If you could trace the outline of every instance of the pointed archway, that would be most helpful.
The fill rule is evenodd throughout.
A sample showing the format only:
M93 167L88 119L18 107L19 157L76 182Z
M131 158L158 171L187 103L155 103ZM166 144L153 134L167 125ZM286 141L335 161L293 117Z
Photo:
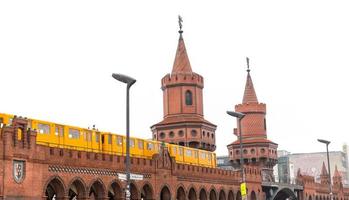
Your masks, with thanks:
M250 200L257 200L257 197L255 192L253 191L252 191L250 196Z
M153 194L153 190L149 184L145 184L142 188L141 197L141 199L147 200L151 200L154 199Z
M197 200L197 196L196 192L194 188L190 188L188 195L188 199L191 200Z
M160 200L171 200L171 194L169 188L166 186L164 186L161 191L160 196Z
M234 196L233 191L230 190L228 194L228 200L234 200Z
M121 185L117 182L115 181L114 183L113 181L109 187L108 192L108 198L111 200L121 200L123 198L123 194Z
M224 190L222 190L224 189L220 190L219 195L219 200L226 200L226 196Z
M65 193L65 188L62 180L58 177L54 177L46 184L45 191L45 195L47 200L51 200L55 199L56 200L60 200L64 199Z
M90 199L99 200L105 199L104 198L106 193L104 184L99 180L95 180L97 181L94 181L92 185L90 187L88 195Z
M137 187L134 183L130 183L130 187L131 197L132 200L140 199L139 195L139 191Z
M200 191L199 198L201 200L207 200L207 194L205 189L203 187Z
M213 189L211 189L209 199L212 200L217 200L217 195L215 190Z
M186 200L186 197L184 188L181 186L177 189L176 198L178 200Z
M86 188L84 183L80 178L76 178L78 179L73 180L69 186L68 196L69 200L73 199L80 200L85 199L86 197Z

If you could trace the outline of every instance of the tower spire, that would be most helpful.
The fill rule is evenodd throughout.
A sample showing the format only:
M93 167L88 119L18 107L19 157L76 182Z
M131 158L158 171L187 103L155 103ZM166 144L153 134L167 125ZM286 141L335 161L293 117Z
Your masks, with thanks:
M182 34L183 33L182 26L183 26L182 23L183 21L181 16L178 16L178 21L180 30L179 31L179 35L180 33L178 44L175 58L172 70L172 73L192 73L192 71L189 59L187 53L184 41Z
M327 169L326 169L324 161L322 165L321 175L328 175Z
M242 103L258 103L257 95L256 94L253 84L252 79L250 75L249 59L250 58L246 57L247 65L247 78L245 88L243 99Z

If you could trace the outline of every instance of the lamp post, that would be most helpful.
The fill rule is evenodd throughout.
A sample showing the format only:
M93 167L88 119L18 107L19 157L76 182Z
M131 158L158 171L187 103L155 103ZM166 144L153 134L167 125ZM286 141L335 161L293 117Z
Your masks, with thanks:
M245 116L245 114L239 112L227 111L227 114L231 116L236 117L238 120L239 135L240 151L240 161L241 169L242 183L240 184L244 184L246 180L245 181L244 164L243 154L242 145L242 134L241 125L241 121Z
M320 139L318 139L317 138L318 142L326 144L327 160L328 164L329 178L329 186L330 196L330 200L332 200L333 199L331 179L331 173L330 166L329 155L328 146L330 143L331 142L326 140Z
M135 79L125 75L113 73L112 76L115 79L119 81L127 84L126 93L126 191L125 189L126 196L126 200L130 200L130 147L129 124L129 92L130 88L136 81Z

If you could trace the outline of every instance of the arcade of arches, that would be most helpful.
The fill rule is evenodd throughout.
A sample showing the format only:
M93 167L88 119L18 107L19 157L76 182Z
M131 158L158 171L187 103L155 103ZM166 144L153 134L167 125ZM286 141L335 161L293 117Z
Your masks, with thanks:
M93 180L90 184L86 184L84 180L80 178L74 178L67 184L58 176L54 176L48 180L44 187L44 200L85 200L89 199L96 200L100 199L107 200L119 200L124 199L123 187L126 183L115 180L107 185L100 179ZM192 185L185 187L181 184L176 188L171 189L169 185L164 185L160 190L159 194L155 194L153 187L150 183L137 183L131 182L131 199L136 200L134 199L154 200L152 199L169 200L173 199L184 200L237 200L241 199L240 191L235 190L231 188L221 188L217 189L213 187L209 188L202 187L200 188L196 188ZM255 191L251 191L249 199L253 200L257 199Z

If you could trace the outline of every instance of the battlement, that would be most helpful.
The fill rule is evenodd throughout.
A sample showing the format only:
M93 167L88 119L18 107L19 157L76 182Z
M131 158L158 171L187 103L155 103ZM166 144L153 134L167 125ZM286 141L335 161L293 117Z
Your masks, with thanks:
M238 104L235 106L235 110L238 112L246 113L253 112L257 112L266 113L266 104L262 103L245 103L243 104Z
M163 90L166 87L170 87L172 86L181 84L186 85L196 85L201 88L205 87L204 86L204 79L201 75L194 73L174 73L172 74L167 74L163 77L161 81Z

